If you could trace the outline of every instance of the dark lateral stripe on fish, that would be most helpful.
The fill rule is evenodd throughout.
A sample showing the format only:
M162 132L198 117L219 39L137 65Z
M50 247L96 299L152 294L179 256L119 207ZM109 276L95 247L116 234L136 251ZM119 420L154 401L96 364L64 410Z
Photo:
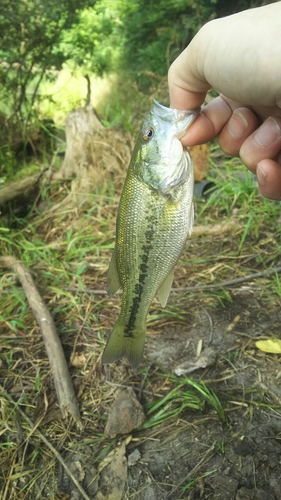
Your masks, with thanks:
M128 321L124 329L124 337L134 338L134 327L136 318L139 308L141 301L141 297L143 290L145 281L147 277L148 273L148 263L149 259L148 255L149 251L153 249L153 238L155 231L154 232L153 220L150 220L150 225L145 232L146 244L142 245L142 249L144 253L140 256L141 260L140 268L140 272L138 281L135 286L134 291L134 296L132 301L132 305L129 310L130 314Z

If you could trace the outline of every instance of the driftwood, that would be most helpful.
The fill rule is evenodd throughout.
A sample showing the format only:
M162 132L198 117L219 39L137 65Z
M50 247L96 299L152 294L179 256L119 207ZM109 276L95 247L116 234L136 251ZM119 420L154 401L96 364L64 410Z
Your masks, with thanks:
M57 334L54 322L52 317L42 300L29 271L22 263L11 256L0 257L0 267L8 268L12 268L18 276L20 280L30 306L36 318L42 333L43 339L53 374L55 388L63 418L70 414L77 422L80 418L80 414L68 368L60 340Z

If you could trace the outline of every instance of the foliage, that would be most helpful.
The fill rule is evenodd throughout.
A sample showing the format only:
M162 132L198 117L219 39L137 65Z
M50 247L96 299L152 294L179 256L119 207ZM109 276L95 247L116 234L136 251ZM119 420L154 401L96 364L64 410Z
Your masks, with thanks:
M22 116L30 113L38 92L39 86L47 70L61 67L64 57L63 53L57 49L64 30L71 27L77 19L78 10L83 8L91 2L92 6L95 0L62 0L58 3L54 0L19 0L1 0L0 19L0 28L2 35L0 47L0 58L2 62L0 66L0 83L3 89L3 97L10 110L10 115L17 114ZM30 102L28 102L28 92L32 93ZM32 82L32 90L30 87Z
M162 0L156 2L141 0L126 0L121 2L120 11L120 16L123 26L124 34L123 59L130 70L137 73L150 71L162 75L166 73L171 62L187 44L200 26L214 15L214 10L217 0L200 0L195 3L193 0Z
M250 0L241 0L227 3L220 0L167 0L160 0L156 2L144 0L97 0L94 8L85 9L80 15L80 22L65 34L61 48L65 56L86 69L100 75L105 72L120 71L125 72L145 90L158 81L160 77L165 75L171 63L186 46L201 26L210 19L242 10L260 2L254 2Z
M101 76L105 71L109 72L112 71L113 66L119 55L120 43L120 35L118 38L116 27L118 24L118 15L114 3L104 0L96 2L95 7L84 9L79 16L79 22L70 29L64 32L63 39L59 49L64 53L65 58L73 62L77 65L83 68L84 73L91 72Z

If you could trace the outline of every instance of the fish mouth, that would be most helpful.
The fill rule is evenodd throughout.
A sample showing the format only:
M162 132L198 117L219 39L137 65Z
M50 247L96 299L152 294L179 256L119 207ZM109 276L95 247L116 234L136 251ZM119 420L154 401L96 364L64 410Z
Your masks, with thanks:
M186 130L191 124L199 114L201 108L197 108L192 110L179 110L167 107L161 104L156 100L154 99L151 111L153 115L154 115L162 120L170 123L176 125L175 137L179 139L183 136Z

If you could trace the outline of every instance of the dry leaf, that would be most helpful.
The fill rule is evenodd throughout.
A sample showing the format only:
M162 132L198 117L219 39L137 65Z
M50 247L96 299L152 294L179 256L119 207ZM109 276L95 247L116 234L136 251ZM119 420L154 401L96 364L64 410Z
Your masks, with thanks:
M116 390L115 399L109 412L108 419L105 429L105 436L113 438L119 434L130 434L135 429L136 429L144 422L145 418L143 407L137 399L135 393L132 388L128 387L129 388L121 388Z
M263 352L271 353L276 354L281 354L281 340L279 339L269 339L265 340L261 340L256 342L256 347Z

